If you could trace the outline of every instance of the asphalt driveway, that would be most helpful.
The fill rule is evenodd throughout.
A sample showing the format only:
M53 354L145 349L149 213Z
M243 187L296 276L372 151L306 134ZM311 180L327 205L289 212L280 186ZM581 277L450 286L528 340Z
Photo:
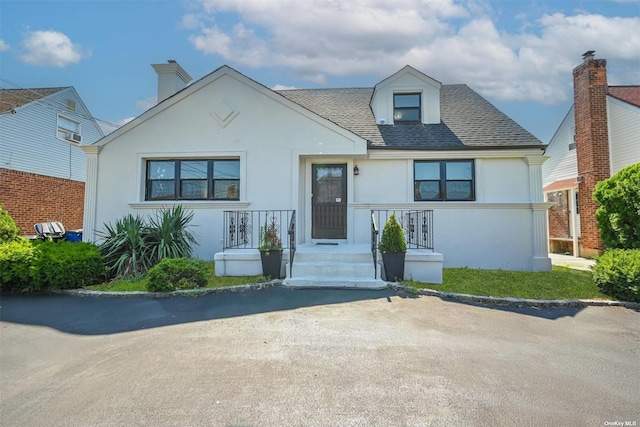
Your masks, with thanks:
M402 294L393 291L301 290L273 288L254 292L178 298L95 299L66 296L3 296L0 302L0 425L5 426L271 426L294 425L342 426L457 425L507 425L602 426L625 421L640 423L640 312L620 307L601 307L550 309L515 309L482 307Z

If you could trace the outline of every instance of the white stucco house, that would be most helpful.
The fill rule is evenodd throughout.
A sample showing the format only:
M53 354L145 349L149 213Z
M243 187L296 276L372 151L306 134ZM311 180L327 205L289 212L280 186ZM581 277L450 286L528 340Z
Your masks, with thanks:
M87 182L84 240L96 241L95 230L129 213L149 214L155 209L179 203L195 212L196 257L215 260L217 274L255 274L260 272L257 233L266 218L276 219L286 249L287 277L348 276L347 267L334 265L349 262L347 252L364 252L352 264L367 264L368 275L379 280L371 248L373 222L381 231L385 219L394 210L402 220L409 242L406 278L436 282L441 281L441 266L538 271L551 270L547 249L546 213L549 204L543 201L541 169L545 145L464 84L444 85L408 65L371 88L272 90L225 65L187 86L190 76L175 61L153 65L159 77L159 104L87 148ZM293 275L289 265L294 247Z

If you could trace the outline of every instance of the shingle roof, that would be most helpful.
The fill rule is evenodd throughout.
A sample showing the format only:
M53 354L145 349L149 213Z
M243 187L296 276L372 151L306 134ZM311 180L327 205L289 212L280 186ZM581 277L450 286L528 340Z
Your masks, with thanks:
M441 90L441 124L406 123L395 125L377 125L370 106L374 88L281 90L277 92L288 99L352 132L369 141L371 148L432 149L450 149L490 147L536 146L543 145L540 141L466 85L442 85Z
M6 112L55 93L67 88L65 87L58 87L54 88L43 88L21 89L6 89L0 88L0 112Z
M462 142L465 146L521 146L542 145L542 142L466 85L462 84L443 85L441 91L441 119Z
M373 88L345 88L341 89L306 89L280 90L276 92L307 109L337 124L342 127L375 144L384 144L383 139L379 131L369 104L373 93Z
M608 94L618 99L628 103L637 107L640 107L640 86L608 86Z

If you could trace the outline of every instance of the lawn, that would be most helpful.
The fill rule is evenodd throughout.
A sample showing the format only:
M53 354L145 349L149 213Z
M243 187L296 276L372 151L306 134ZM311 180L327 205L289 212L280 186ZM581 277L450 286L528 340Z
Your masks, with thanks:
M402 284L419 289L431 289L446 292L499 297L509 297L539 299L612 299L608 295L603 295L593 281L591 271L574 270L563 267L553 267L552 272L526 272L499 270L482 270L462 268L444 268L443 273L443 285L406 281ZM207 264L210 274L206 288L216 288L263 282L267 280L262 276L222 277L214 276L214 261ZM136 280L119 280L85 287L92 290L116 292L146 291L146 278Z
M214 272L214 262L206 263L210 273L208 282L205 288L217 288L265 282L267 279L262 276L239 276L235 277L225 276L216 276ZM100 284L85 287L86 289L109 292L123 292L146 291L146 278L134 280L117 280Z
M588 271L574 270L563 267L553 267L552 272L528 272L497 270L482 270L462 268L444 268L443 273L443 285L432 284L407 281L402 284L417 288L426 288L446 292L499 297L507 297L539 299L613 299L602 293L592 279L592 273Z

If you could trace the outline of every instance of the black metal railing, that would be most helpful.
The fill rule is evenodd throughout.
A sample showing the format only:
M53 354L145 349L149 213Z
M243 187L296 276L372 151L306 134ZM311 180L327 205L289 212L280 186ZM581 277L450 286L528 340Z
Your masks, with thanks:
M284 231L290 229L292 219L295 215L295 210L247 210L243 211L223 211L223 251L226 249L257 249L261 244L260 238L261 236L260 231L261 227L270 226L274 226L276 233L282 244L283 249L290 248L291 244L291 237L289 234L289 239L285 238Z
M397 219L404 231L408 249L434 249L433 228L433 210L372 210L372 224L375 222L383 227L391 215L395 213Z
M377 255L378 239L379 231L374 212L373 210L371 213L371 249L374 266L374 279L377 279Z
M294 210L289 222L288 232L289 242L289 274L292 278L292 273L294 257L296 248L296 234L295 236L296 220L295 222L296 214Z

